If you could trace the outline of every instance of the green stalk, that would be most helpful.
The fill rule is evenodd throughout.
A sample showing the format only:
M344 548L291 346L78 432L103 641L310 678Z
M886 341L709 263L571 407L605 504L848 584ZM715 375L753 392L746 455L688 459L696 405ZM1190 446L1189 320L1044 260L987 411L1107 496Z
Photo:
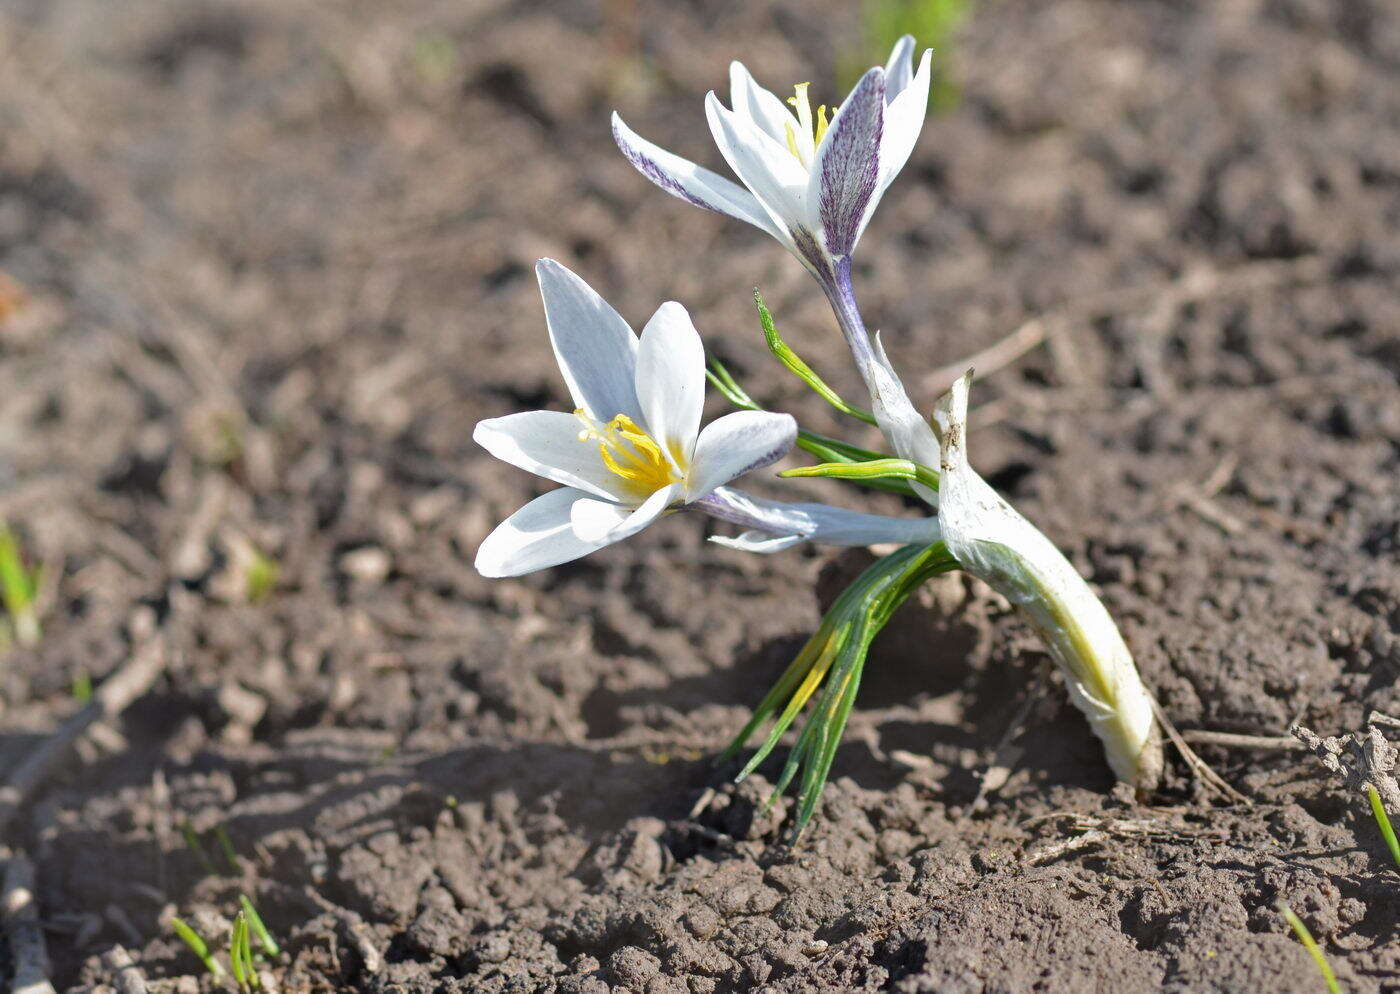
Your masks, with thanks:
M170 922L171 927L179 937L201 962L205 968L212 976L219 977L223 976L224 972L223 968L210 952L206 943L188 924L178 917L171 917Z
M41 637L41 630L34 604L36 589L35 576L37 572L26 569L17 539L6 524L0 522L0 590L3 594L4 604L12 623L16 639L21 646L31 647L37 644Z
M1330 994L1341 994L1337 980L1323 952L1306 926L1287 904L1280 900L1277 905L1278 909L1313 960L1322 976Z
M1400 867L1400 845L1379 793L1374 785L1367 784L1365 791L1375 818L1395 862Z
M271 935L250 899L245 895L240 895L240 902L243 912L246 916L251 930L256 937L265 954L270 957L276 957L280 952L280 948Z

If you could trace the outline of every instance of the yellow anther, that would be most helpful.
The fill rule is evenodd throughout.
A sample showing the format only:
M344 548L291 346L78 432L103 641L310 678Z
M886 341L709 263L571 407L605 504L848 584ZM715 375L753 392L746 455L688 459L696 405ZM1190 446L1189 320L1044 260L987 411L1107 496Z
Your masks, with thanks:
M622 481L631 495L642 499L667 485L681 481L682 476L676 467L683 464L683 460L670 461L659 444L627 415L619 414L603 426L580 409L574 413L584 427L577 436L580 442L594 441L598 443L600 457L605 467Z
M795 85L795 95L786 100L795 110L798 120L796 129L791 122L785 122L785 136L788 149L803 164L809 166L816 147L820 144L828 128L827 105L820 105L814 120L808 92L811 83L804 82Z

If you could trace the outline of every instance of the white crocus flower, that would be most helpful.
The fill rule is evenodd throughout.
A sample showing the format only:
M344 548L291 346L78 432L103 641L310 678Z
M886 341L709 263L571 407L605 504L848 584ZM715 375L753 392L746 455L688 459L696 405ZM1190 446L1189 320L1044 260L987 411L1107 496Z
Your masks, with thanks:
M740 62L731 63L731 108L725 108L713 91L706 98L706 114L713 137L742 186L640 138L614 113L613 134L621 150L640 172L663 189L688 202L748 222L770 233L798 257L828 288L834 285L885 190L908 160L923 125L929 91L931 50L925 50L916 73L912 64L914 39L907 35L895 45L886 67L869 69L828 122L825 105L813 113L806 83L797 84L795 96L785 101L758 84Z
M532 500L493 531L479 548L475 566L485 577L515 576L567 562L639 532L667 511L693 503L742 474L774 462L792 447L797 430L790 415L752 411L730 413L700 430L705 381L704 349L685 309L675 301L662 304L638 338L622 317L580 278L553 260L540 260L537 271L553 349L576 412L530 411L479 422L472 437L495 457L565 486Z
M997 494L969 465L965 446L969 374L958 380L940 402L935 417L941 441L939 511L943 539L962 569L979 578L1013 603L1035 626L1066 679L1072 702L1083 712L1103 744L1107 760L1118 777L1145 792L1157 785L1164 765L1152 700L1141 680L1128 647L1105 607L1055 545Z

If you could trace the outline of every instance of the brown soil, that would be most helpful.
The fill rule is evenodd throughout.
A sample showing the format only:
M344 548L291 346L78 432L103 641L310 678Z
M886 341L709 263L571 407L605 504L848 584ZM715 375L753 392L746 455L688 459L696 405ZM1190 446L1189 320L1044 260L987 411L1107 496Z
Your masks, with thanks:
M488 528L537 491L537 481L493 462L469 441L475 420L563 400L530 270L536 256L559 257L640 324L662 298L679 298L756 395L826 431L832 416L765 360L748 294L759 283L792 342L836 383L854 385L830 317L799 267L760 234L662 196L610 146L606 113L616 105L641 134L715 165L700 102L736 56L772 85L830 76L855 20L816 2L639 4L637 32L605 29L605 3L11 0L0 12L0 266L30 297L0 328L0 511L52 570L44 641L0 666L0 772L73 709L73 681L107 677L153 623L171 652L167 676L39 794L9 833L34 855L58 987L102 982L101 952L123 942L159 990L218 989L162 923L171 910L222 938L241 891L255 898L285 951L272 970L284 990L663 992L802 991L1321 991L1319 976L1274 909L1283 898L1311 925L1348 991L1400 990L1400 880L1364 810L1299 753L1205 751L1252 805L1227 805L1200 793L1179 763L1148 806L1122 797L1026 628L983 590L955 578L934 585L879 643L817 820L795 852L780 847L782 812L762 813L763 780L734 790L712 760L816 621L821 601L862 559L803 550L759 560L705 544L706 521L682 515L591 559L519 581L485 582L470 563ZM1278 736L1295 717L1326 733L1358 728L1371 707L1400 712L1400 16L1387 0L1234 0L1217 3L1001 0L981 5L949 61L963 97L925 136L860 247L858 291L903 369L936 369L992 344L1033 316L1046 316L1051 342L977 387L972 458L1097 584L1178 726ZM182 822L205 834L222 824L239 854L239 873L211 874L181 840ZM972 803L1008 724L1028 704L1011 777L980 806ZM272 596L247 604L240 564L251 544L281 564Z

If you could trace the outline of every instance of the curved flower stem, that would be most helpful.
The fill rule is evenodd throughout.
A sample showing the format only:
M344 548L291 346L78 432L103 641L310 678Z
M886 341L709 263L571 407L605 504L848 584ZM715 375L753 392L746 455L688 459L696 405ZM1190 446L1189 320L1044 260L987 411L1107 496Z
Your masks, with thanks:
M937 464L939 447L928 421L918 413L878 341L872 341L860 312L853 286L849 258L839 260L829 280L820 281L871 397L872 411L879 427L900 458L931 466ZM912 489L929 505L938 507L937 491L915 482Z
M829 280L824 278L820 281L833 310L840 328L852 353L862 377L874 396L875 392L872 370L877 360L864 322L859 310L853 288L850 257L844 257L839 260Z

